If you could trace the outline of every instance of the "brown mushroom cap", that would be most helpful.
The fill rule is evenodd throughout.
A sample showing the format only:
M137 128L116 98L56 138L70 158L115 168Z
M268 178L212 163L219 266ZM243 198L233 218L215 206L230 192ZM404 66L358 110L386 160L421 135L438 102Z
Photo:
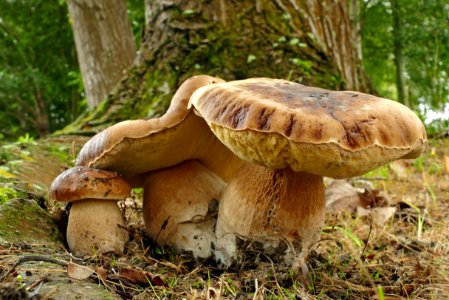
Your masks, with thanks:
M274 168L280 169L290 167L295 171L337 178L342 178L360 175L392 160L403 158L416 158L426 147L426 134L424 126L414 112L397 102L354 91L331 91L319 88L310 87L284 80L261 78L250 79L205 86L195 91L191 98L191 102L199 115L206 120L217 137L242 159Z
M50 197L58 201L69 202L85 199L89 199L118 200L123 199L129 196L131 191L131 186L115 172L107 171L85 167L75 167L67 170L60 174L53 182L50 189Z
M204 120L195 115L188 106L189 100L192 93L201 86L224 82L221 79L204 75L199 75L186 80L180 87L174 96L168 111L162 117L148 120L139 120L125 121L114 125L99 133L86 143L77 157L76 165L80 165L116 171L135 184L142 185L139 176L150 171L172 166L189 159L196 159L226 181L242 163L235 155L216 138Z

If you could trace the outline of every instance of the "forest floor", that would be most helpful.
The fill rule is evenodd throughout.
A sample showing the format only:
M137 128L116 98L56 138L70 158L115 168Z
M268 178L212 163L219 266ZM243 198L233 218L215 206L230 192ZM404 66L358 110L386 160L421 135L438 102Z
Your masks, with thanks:
M155 246L144 232L141 214L141 196L139 192L122 204L131 238L122 257L96 255L87 257L76 257L67 252L63 236L66 215L63 205L48 200L48 189L54 177L71 165L77 152L86 139L66 137L35 142L28 140L0 146L0 299L234 299L449 299L449 139L431 140L426 153L414 161L399 161L347 182L357 189L356 200L339 183L327 181L328 197L335 197L336 202L329 206L321 236L308 258L309 272L306 279L296 275L286 266L275 264L263 256L254 255L255 263L242 270L221 273L212 262L198 262L185 254L175 254L170 249Z

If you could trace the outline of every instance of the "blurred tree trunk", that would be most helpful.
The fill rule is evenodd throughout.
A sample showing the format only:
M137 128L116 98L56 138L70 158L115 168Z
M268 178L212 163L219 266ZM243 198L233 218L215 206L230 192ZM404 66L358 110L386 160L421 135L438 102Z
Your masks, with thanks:
M120 80L126 71L131 65L135 57L136 53L135 45L126 9L126 4L124 0L68 0L67 2L74 35L78 59L82 75L89 109L95 108L107 95Z
M92 114L84 116L67 128L66 132L94 132L119 121L130 118L144 118L153 117L164 113L175 90L185 79L196 74L207 74L221 77L226 80L240 79L261 76L287 79L310 85L333 89L353 89L363 91L370 91L353 40L353 33L348 13L349 5L348 0L339 1L331 0L309 0L305 1L293 0L258 1L218 0L176 0L156 1L146 0L146 25L140 50L134 65L115 93L108 98L107 102Z
M393 34L394 60L396 68L396 75L397 97L398 101L407 106L410 107L410 103L406 92L405 79L405 65L403 53L403 48L401 16L399 0L392 0L391 3L393 22Z
M47 106L43 98L42 92L39 87L36 87L34 92L35 112L36 119L34 121L35 127L40 137L43 137L49 134L49 129L50 127L48 115Z
M349 14L351 25L353 42L357 57L358 62L362 62L363 58L362 45L362 29L361 31L362 26L361 13L360 0L349 0Z

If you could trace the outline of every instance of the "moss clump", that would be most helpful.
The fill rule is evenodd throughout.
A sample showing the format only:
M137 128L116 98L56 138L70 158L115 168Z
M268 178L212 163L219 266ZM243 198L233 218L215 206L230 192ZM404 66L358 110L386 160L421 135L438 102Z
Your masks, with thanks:
M0 205L0 239L10 243L25 242L33 244L43 244L50 248L57 248L63 246L63 238L57 227L52 220L50 215L45 211L33 200L20 198L16 198Z
M15 189L2 184L0 186L0 204L4 203L11 199L21 197L19 196L23 196L23 193L16 190Z

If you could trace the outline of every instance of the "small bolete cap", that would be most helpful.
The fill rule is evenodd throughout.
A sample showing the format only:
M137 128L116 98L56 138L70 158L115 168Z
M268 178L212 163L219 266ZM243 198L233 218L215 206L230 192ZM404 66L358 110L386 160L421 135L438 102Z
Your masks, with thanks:
M115 172L96 169L82 166L71 168L65 171L55 178L50 189L50 197L56 200L66 202L72 202L85 199L120 200L124 199L130 195L131 191L131 187L126 180L122 178Z
M175 94L168 110L162 117L146 120L133 120L121 122L106 129L95 136L84 145L77 158L76 165L116 171L135 185L142 185L141 175L151 171L175 165L186 160L195 159L225 180L229 179L232 175L241 165L242 161L237 157L215 137L205 121L194 114L188 105L190 97L195 90L206 85L212 85L224 81L218 78L205 75L200 75L189 78L182 84Z
M332 91L308 86L284 80L261 78L254 78L201 87L191 96L191 103L195 108L196 113L204 118L218 138L242 159L272 168L280 169L289 167L295 171L337 178L344 178L363 174L390 161L402 158L416 158L426 148L426 134L424 126L416 114L403 105L394 101L354 91Z

